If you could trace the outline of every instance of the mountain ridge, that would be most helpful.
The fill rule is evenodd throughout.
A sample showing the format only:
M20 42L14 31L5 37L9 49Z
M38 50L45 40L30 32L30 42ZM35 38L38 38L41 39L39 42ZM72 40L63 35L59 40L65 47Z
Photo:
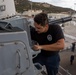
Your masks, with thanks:
M59 13L63 12L70 13L71 11L71 13L75 11L69 8L66 8L55 6L51 4L47 3L33 2L26 0L13 0L15 1L16 11L19 12L23 12L31 9L34 10L42 10L48 13Z

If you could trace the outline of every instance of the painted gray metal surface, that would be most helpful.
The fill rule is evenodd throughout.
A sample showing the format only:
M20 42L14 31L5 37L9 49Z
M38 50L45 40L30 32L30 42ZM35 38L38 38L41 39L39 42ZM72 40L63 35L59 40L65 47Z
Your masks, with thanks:
M18 73L24 75L24 74L27 75L35 75L34 72L34 67L32 61L32 56L30 50L29 44L28 41L27 34L24 30L23 32L18 32L14 33L16 32L4 33L0 33L0 75L16 75Z
M5 31L7 32L0 32L0 75L41 75L41 70L42 72L43 68L39 70L37 70L37 69L34 65L33 60L32 62L33 57L31 56L34 54L36 55L40 52L38 51L33 51L31 48L31 41L29 28L28 23L26 19L27 18L14 17L12 18L7 19L3 20L0 21L2 21L10 23L12 26L13 27L17 27L22 29L24 31L9 32ZM39 65L38 62L37 64Z

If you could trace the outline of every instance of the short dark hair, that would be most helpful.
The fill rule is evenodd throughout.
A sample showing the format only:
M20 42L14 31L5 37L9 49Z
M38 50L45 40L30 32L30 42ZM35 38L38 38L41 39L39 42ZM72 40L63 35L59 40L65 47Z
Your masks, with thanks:
M37 14L34 18L34 20L37 24L41 24L41 26L46 26L44 25L48 24L48 18L47 14L42 12L42 13Z

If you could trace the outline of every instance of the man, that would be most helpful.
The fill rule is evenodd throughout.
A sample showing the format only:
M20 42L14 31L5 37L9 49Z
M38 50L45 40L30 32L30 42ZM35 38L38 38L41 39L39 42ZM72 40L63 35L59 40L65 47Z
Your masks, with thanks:
M72 45L72 52L76 51L75 50L75 42L73 42Z
M70 62L72 66L74 59L74 53L73 53L70 58Z
M34 40L38 42L40 44L38 45L34 45L33 49L36 50L41 50L41 53L39 54L38 55L36 58L35 57L33 61L35 62L33 63L38 62L42 65L45 65L46 67L46 68L48 75L56 75L58 73L59 61L60 63L59 51L64 48L64 36L62 31L59 25L49 25L48 23L48 19L47 14L43 13L40 13L38 14L34 17L34 24L35 28L32 28L31 31L31 36L32 40Z

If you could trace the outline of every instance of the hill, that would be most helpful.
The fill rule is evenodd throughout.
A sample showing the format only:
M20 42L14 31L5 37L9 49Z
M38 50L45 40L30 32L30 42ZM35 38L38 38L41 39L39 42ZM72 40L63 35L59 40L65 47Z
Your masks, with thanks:
M40 9L46 12L49 12L52 13L50 12L54 13L67 12L71 12L69 11L73 12L74 10L67 8L58 7L47 3L45 3L33 2L26 0L15 0L16 11L19 12L21 12L31 9L31 3L32 5L32 9L35 10L40 10Z

